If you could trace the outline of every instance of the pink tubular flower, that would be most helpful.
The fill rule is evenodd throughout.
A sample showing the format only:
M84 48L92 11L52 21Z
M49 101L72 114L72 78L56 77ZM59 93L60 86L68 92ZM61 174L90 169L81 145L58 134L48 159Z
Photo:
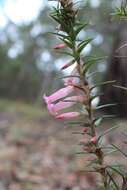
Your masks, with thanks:
M60 98L64 98L65 97L72 92L74 88L71 86L66 86L68 87L62 88L51 95L50 96L46 96L45 93L43 97L46 103L46 104L50 104L60 99Z
M59 101L58 103L54 104L47 104L47 107L49 111L52 115L57 115L58 114L58 110L59 111L66 108L70 107L76 103L74 102L67 102Z
M74 102L67 102L62 101L58 102L58 103L54 105L54 109L57 111L59 111L66 108L70 107L76 103Z
M82 96L78 95L80 96L73 96L65 98L63 101L70 101L71 102L72 101L77 102L81 102L82 103L86 101L86 97L84 96Z
M53 47L55 49L61 49L66 47L65 44L59 44Z
M61 120L68 119L66 120L74 118L79 116L81 114L78 112L66 112L68 113L63 113L59 115L56 116L56 120L57 119Z
M90 141L95 144L97 141L97 137L95 136L93 136Z
M55 109L54 108L54 104L50 103L52 104L48 103L50 104L47 104L48 112L49 110L50 114L55 116L56 114L57 116L57 113Z

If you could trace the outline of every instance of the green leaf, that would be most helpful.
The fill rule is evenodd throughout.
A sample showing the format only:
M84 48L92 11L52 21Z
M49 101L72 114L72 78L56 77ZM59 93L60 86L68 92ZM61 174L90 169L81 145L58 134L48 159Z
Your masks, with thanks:
M94 123L97 122L98 125L101 124L101 123L98 124L98 122L102 122L104 120L102 119L107 119L112 118L117 116L115 115L104 115L100 117L94 119Z
M110 128L105 131L100 135L99 134L98 141L105 135L118 128L118 126L117 126Z
M91 60L91 62L89 61L90 62L86 64L83 68L83 74L87 72L90 67L95 64L95 63L96 62Z
M117 85L113 85L113 87L119 88L127 91L127 87Z
M69 125L80 125L84 123L80 121L67 121L69 122L65 122L64 121L65 125L71 124Z
M54 15L50 15L56 22L60 24L60 20L55 16Z
M91 96L90 100L92 101L96 98L104 95L104 93L100 93L94 96Z
M93 65L98 61L99 61L103 59L105 59L105 57L99 57L95 58L89 58L88 61L87 59L83 65L83 73L86 73L91 66Z
M119 104L113 103L111 104L107 104L101 105L96 107L96 110L102 109L108 107L115 106Z
M112 84L116 82L116 80L111 80L113 81L107 81L99 83L90 88L90 90L92 90L97 87L99 87L103 85L107 85Z
M88 22L84 23L80 23L76 24L78 25L76 29L75 30L75 35L77 36L81 30L87 26L88 26Z
M117 146L113 144L110 144L114 147L121 153L126 157L127 157L127 154L124 152Z
M58 38L63 41L68 47L72 49L73 47L72 41L71 43L68 39L60 38L62 37Z
M114 185L117 190L119 190L119 188L117 184L112 176L112 174L110 174L110 172L106 170L107 174Z
M66 35L58 33L53 32L49 32L47 33L55 35L61 37L62 37L66 39L69 39L70 37Z
M99 71L94 71L96 72L93 72L87 75L86 77L87 79L91 77L96 76L96 74L103 73Z
M67 55L73 57L75 57L72 53L65 51L58 50L60 51L56 51L56 53Z
M115 167L111 165L107 166L107 168L109 168L117 173L123 177L124 177L124 175L120 169L119 168L118 169L119 165L118 166L116 165Z
M118 151L116 150L112 150L110 151L105 153L104 156L109 156L111 153L111 155L116 152Z
M97 119L96 119L94 123L96 127L100 126L101 122L102 124L103 118L102 117Z
M78 44L78 51L77 49L78 53L79 53L83 52L82 51L85 47L87 45L94 39L90 38L87 38L89 39L86 39Z

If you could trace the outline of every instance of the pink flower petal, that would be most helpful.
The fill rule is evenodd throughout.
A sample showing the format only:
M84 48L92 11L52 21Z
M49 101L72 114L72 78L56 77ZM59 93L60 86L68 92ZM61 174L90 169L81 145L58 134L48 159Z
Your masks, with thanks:
M59 44L53 47L55 49L61 49L66 47L65 44Z
M93 136L90 141L95 144L97 141L97 137L95 136Z
M56 119L64 120L65 119L71 119L79 116L81 114L78 112L66 112L68 113L64 113L56 116Z
M46 104L48 104L50 100L49 101L49 97L47 97L44 93L43 98Z
M86 97L84 96L79 96L81 95L77 96L73 96L65 98L63 101L70 101L81 102L82 103L86 101Z
M72 92L74 88L72 86L68 86L66 87L61 89L57 91L51 95L50 96L46 96L45 93L43 97L45 102L46 102L46 104L52 103L60 99L65 97Z
M54 104L47 104L48 111L49 111L51 115L57 115L58 113L56 111Z
M83 132L85 133L88 132L88 128L84 128Z
M63 109L68 108L75 104L77 102L67 102L61 101L56 104L54 106L55 111L59 111Z

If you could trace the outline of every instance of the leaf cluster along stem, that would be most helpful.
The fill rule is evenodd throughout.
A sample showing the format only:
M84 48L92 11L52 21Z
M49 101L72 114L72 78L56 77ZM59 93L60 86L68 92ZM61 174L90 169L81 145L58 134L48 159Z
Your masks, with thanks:
M81 58L81 56L80 53L78 57L75 57L75 61L77 62L77 70L80 77L80 81L82 88L83 86L84 92L84 96L87 96L88 102L87 108L88 112L89 122L89 126L91 130L90 134L91 134L92 137L96 136L96 131L94 123L93 112L92 112L91 95L91 91L90 91L88 82L86 82L85 75L83 75L81 71L82 71ZM96 156L100 165L100 166L99 170L98 168L94 169L101 174L103 183L104 185L105 190L107 190L108 186L107 181L107 175L106 168L105 168L103 163L104 161L104 156L103 156L104 154L101 148L99 146L97 141L95 144L95 151L94 153ZM77 56L78 52L76 52L77 47L76 44L76 36L75 38L74 45L72 50L74 55L76 54ZM86 83L87 85L87 86L85 85Z
M109 153L105 153L108 147L103 147L100 142L101 138L115 128L113 127L107 130L101 134L98 138L96 132L96 127L100 126L103 119L105 118L114 117L114 115L104 115L98 118L94 118L94 113L96 110L104 108L110 106L114 106L117 104L108 104L99 106L95 109L93 109L92 104L92 100L101 95L92 95L92 90L97 87L104 85L110 85L115 83L117 81L108 81L96 84L92 87L89 83L89 77L99 73L95 72L91 74L87 75L89 70L92 65L96 64L96 62L103 59L102 57L85 57L85 61L83 63L82 56L82 51L92 40L90 37L81 41L78 40L78 36L81 30L88 26L88 23L82 23L81 21L77 21L77 10L74 9L72 0L59 0L57 10L55 7L53 13L52 11L51 16L59 25L59 31L55 33L53 32L65 45L70 51L63 51L59 50L59 54L60 53L64 54L73 58L70 63L70 66L76 62L76 69L77 73L74 75L66 76L66 78L71 77L78 78L80 80L79 84L73 84L73 87L77 88L83 93L87 100L87 102L84 102L82 106L87 111L88 121L74 121L69 122L69 125L79 125L88 128L89 131L86 133L91 139L86 143L81 143L83 146L83 151L78 153L79 154L87 153L92 155L91 156L95 155L96 159L91 163L92 168L88 171L96 172L100 174L102 179L103 189L108 190L120 190L112 174L114 172L122 176L123 182L123 187L127 178L127 177L114 167L105 165L104 160L105 155ZM115 151L119 149L115 145L110 147L112 153L115 149ZM86 132L73 133L78 134L85 135ZM84 119L86 120L86 115ZM125 190L125 188L120 189ZM114 86L117 87L119 86Z
M108 189L107 176L106 168L104 166L104 154L102 148L101 150L101 146L100 148L97 141L95 144L95 151L91 153L94 153L96 156L98 160L98 162L100 166L99 170L98 168L95 169L97 173L98 171L101 175L105 190L107 190ZM89 89L89 88L87 90L88 94L87 92L88 102L88 107L87 111L88 110L89 126L91 130L90 134L91 134L92 137L96 136L96 131L94 123L94 119L93 114L91 100L91 93ZM84 87L85 88L86 88L85 84ZM89 87L89 85L87 86ZM83 84L83 81L82 82Z

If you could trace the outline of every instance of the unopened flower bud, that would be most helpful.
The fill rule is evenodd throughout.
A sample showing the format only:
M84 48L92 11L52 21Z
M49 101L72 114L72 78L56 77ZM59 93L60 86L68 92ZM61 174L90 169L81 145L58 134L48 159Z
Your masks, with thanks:
M93 136L90 141L95 144L97 141L97 137L95 136Z
M59 44L53 47L55 49L62 49L66 47L65 44Z
M85 133L88 132L88 128L84 128L83 132Z

